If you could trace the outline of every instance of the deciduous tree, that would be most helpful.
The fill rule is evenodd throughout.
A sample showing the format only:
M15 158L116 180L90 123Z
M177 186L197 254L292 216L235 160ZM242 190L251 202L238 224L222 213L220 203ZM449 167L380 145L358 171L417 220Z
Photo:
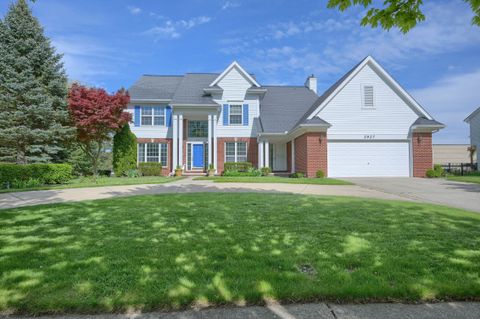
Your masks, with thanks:
M372 0L328 0L327 8L337 8L341 11L345 11L352 6L358 5L363 7L368 10L366 14L361 21L362 26L369 25L376 28L378 25L387 30L396 27L405 34L417 25L417 23L425 20L425 16L422 11L423 0L384 0L382 8L374 5ZM480 0L463 0L469 4L474 14L472 20L472 24L480 26ZM441 2L435 5L442 5Z
M104 89L98 88L90 88L77 84L73 84L68 95L68 106L71 118L76 128L77 136L77 140L80 144L82 149L91 161L94 175L98 176L98 162L105 142L111 140L112 136L116 132L126 124L131 121L131 114L125 111L130 100L129 93L122 88L114 94L108 94Z

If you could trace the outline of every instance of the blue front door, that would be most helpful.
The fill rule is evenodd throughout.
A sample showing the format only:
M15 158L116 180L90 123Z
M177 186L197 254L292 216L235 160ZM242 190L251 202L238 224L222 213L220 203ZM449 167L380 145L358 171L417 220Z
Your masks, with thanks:
M196 168L204 168L204 145L202 144L193 144L193 167Z

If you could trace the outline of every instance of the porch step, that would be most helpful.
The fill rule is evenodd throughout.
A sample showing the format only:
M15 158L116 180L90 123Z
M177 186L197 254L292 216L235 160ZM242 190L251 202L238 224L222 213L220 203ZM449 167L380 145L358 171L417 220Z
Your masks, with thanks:
M206 173L202 172L183 172L182 175L185 176L206 176Z

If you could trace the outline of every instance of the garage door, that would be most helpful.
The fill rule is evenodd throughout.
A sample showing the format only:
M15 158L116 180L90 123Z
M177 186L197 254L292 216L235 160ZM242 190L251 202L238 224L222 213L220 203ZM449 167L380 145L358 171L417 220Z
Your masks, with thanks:
M410 172L409 165L409 142L340 142L328 141L328 177L390 177L403 176L408 177Z

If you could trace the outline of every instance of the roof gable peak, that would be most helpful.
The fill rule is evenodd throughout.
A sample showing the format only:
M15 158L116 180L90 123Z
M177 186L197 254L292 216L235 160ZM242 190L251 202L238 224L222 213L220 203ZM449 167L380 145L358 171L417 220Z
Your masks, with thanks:
M233 61L214 81L210 84L210 88L218 84L232 69L236 68L253 86L260 87L260 86L254 78L247 72L243 69L237 61Z

